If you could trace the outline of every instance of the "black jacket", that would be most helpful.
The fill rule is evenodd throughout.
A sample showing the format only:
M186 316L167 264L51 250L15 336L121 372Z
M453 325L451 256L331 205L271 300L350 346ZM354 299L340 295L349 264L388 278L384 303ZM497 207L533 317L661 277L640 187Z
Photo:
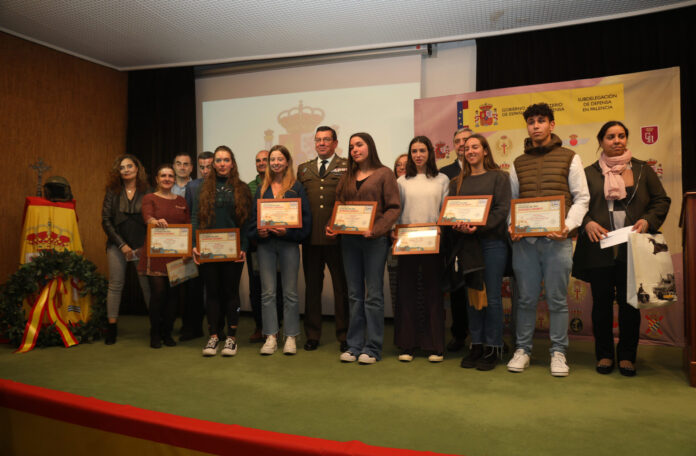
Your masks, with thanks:
M118 193L108 190L107 191L104 198L102 210L102 227L107 236L107 246L112 245L120 247L127 243L132 249L140 248L144 243L145 239L146 225L142 218L142 200L145 193L137 190L133 199L129 201L122 190ZM140 225L134 230L130 230L124 229L124 223L131 219Z

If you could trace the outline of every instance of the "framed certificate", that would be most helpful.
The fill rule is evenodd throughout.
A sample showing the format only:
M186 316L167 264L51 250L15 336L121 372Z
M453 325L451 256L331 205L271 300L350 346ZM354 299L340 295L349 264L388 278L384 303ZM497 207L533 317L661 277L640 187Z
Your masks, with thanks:
M301 203L301 198L287 198L285 199L261 199L257 200L257 228L302 228Z
M492 200L492 195L476 195L474 196L449 196L445 198L437 224L440 225L454 225L459 222L466 223L470 225L485 225L486 223Z
M192 229L190 224L171 224L166 228L159 228L152 225L148 225L147 238L147 252L150 257L179 257L191 255L191 247Z
M329 223L334 232L342 234L364 234L372 230L376 212L377 202L371 201L351 201L343 203L335 202L331 219Z
M395 231L397 239L394 243L392 249L393 255L433 254L439 253L440 235L440 230L438 226L434 224L409 224L407 225L397 225Z
M196 235L198 249L200 253L199 263L229 261L239 259L241 250L240 241L240 228L230 228L228 229L219 229L197 230Z
M198 277L198 269L196 264L190 259L185 260L180 258L166 264L168 276L170 282L170 286L176 286L192 278Z
M543 197L519 199L513 199L511 202L511 223L513 234L524 236L545 236L552 233L560 234L565 229L565 200L563 196L556 196L552 197Z

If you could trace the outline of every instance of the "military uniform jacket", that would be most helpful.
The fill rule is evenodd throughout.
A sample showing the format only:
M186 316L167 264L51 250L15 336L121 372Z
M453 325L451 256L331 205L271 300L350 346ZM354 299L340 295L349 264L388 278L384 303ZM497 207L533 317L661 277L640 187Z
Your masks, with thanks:
M309 199L312 216L312 227L310 237L305 241L313 245L331 245L337 243L336 239L327 238L325 234L325 228L331 217L336 197L336 188L341 177L345 174L348 164L348 160L334 154L326 166L326 173L324 177L320 177L316 158L299 165L297 173L298 181L304 186Z

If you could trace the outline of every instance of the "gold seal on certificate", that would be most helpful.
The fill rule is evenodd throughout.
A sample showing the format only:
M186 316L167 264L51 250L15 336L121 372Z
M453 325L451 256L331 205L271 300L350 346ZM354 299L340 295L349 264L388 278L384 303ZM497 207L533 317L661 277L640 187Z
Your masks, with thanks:
M555 196L553 197L542 197L518 199L511 200L511 223L513 234L521 236L545 236L552 233L559 234L565 229L565 200L563 196Z
M445 198L437 224L440 225L454 225L460 222L472 225L485 225L486 223L492 200L492 195L477 195L473 196L449 196Z
M192 229L190 224L169 224L167 228L159 228L152 225L148 225L147 238L147 252L150 257L179 257L191 255L191 237Z
M200 253L199 263L212 262L231 261L239 259L241 250L240 243L240 228L230 228L228 229L220 229L198 230L196 233L198 249Z
M433 254L439 253L440 234L440 230L438 226L434 224L410 224L406 225L396 225L395 234L397 238L393 245L392 251L393 255Z
M302 228L301 205L301 198L286 198L284 199L261 199L257 200L257 228Z
M344 203L338 202L335 203L331 219L329 224L334 232L342 234L364 234L370 232L372 229L376 212L377 202L369 201L349 201Z
M172 287L180 284L192 278L199 277L198 268L194 262L190 259L178 259L166 264L167 271L169 280Z

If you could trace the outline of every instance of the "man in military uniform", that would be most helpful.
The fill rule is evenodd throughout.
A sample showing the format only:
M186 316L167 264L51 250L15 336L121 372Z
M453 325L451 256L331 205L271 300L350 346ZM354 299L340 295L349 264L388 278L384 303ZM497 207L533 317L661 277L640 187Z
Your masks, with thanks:
M335 239L326 238L325 228L332 214L338 182L346 171L348 164L347 159L336 156L335 151L338 144L335 130L327 126L319 126L316 131L314 140L317 157L300 165L297 172L298 179L305 187L310 203L312 215L312 228L310 236L303 245L302 252L303 268L306 286L304 323L306 340L304 349L310 351L318 347L321 334L322 312L321 299L325 265L329 268L333 284L336 333L341 352L347 351L346 337L348 322L348 310L347 289L340 247Z

